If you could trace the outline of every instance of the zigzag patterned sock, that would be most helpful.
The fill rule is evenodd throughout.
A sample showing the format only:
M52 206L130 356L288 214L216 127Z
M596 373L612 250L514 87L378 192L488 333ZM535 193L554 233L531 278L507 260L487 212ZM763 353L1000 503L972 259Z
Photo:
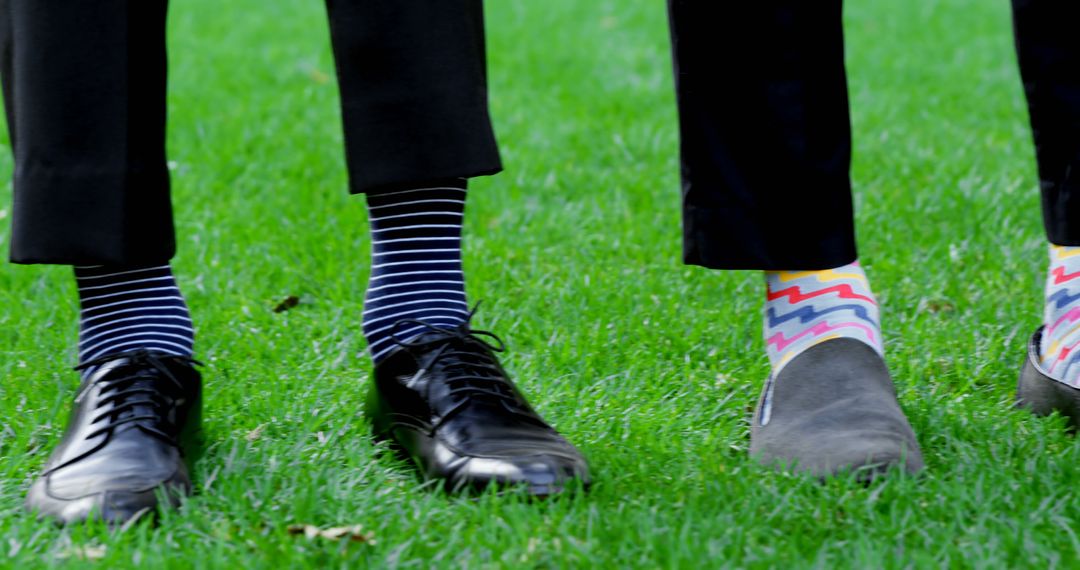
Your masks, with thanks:
M465 179L455 179L438 186L367 195L372 233L373 264L363 311L363 329L373 361L378 362L397 347L393 337L406 341L424 331L424 327L418 324L395 326L402 319L420 320L436 326L450 328L464 323L468 314L461 254L461 236L466 194Z
M879 324L879 310L863 271L857 261L835 269L815 271L766 271L767 291L764 330L767 350L774 376L788 362L803 351L819 343L836 338L852 338L862 341L879 353L884 354Z
M1041 340L1040 358L1043 368L1054 378L1074 388L1080 388L1080 278L1080 247L1050 245L1050 261L1046 286L1046 297L1044 315L1044 329Z
M193 351L194 331L187 306L178 288L169 265L121 268L100 266L78 266L74 267L80 303L79 362L83 363L113 354L140 349L154 350L178 356L191 356ZM84 374L93 372L85 369Z

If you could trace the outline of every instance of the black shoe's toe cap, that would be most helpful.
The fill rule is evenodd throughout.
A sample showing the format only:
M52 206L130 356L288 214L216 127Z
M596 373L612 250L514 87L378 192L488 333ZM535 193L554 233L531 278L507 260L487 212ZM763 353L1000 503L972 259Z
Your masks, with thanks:
M175 476L157 486L141 489L118 489L106 490L88 489L86 494L73 498L59 497L49 491L50 483L48 475L35 482L27 495L26 508L42 518L51 518L63 524L70 524L93 520L101 520L111 524L122 524L145 513L155 511L161 502L163 496L169 506L176 506L182 496L190 494L191 485L185 473L177 473Z
M531 495L544 496L561 492L569 486L576 484L586 488L591 484L587 465L580 455L565 453L542 454L498 457L484 457L480 456L462 457L448 465L447 484L453 490L471 489L482 490L492 486L503 488L522 488Z

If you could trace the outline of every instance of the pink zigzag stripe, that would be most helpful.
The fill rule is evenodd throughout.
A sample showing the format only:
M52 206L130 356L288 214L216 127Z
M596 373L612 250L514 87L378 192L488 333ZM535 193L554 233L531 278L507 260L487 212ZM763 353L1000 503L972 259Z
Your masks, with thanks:
M865 332L871 341L876 344L877 340L873 329L860 323L854 322L845 322L835 325L831 325L827 322L823 322L800 332L789 339L785 339L783 333L779 332L768 339L767 344L775 344L778 351L782 351L802 337L812 334L816 336L835 330L847 327L854 327L860 329Z
M1080 306L1071 309L1063 315L1051 326L1047 329L1046 334L1051 335L1066 319L1070 324L1080 319Z

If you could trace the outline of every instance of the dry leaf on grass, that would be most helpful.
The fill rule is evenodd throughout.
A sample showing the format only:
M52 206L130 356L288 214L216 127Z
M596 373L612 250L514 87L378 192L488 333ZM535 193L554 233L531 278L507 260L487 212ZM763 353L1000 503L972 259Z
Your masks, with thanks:
M370 532L364 533L362 525L356 525L341 527L331 527L323 529L313 525L301 524L294 524L287 527L288 534L296 536L302 535L309 539L313 539L320 538L328 540L339 540L346 539L353 542L364 542L370 544L375 544L374 534Z
M300 297L293 295L289 295L282 300L274 307L273 312L280 313L287 311L299 305L300 303Z
M258 426L246 434L245 439L250 442L254 442L260 438L265 429L267 424L263 423Z
M66 550L58 554L58 558L64 559L71 558L82 560L96 560L104 558L107 551L106 546L102 545L87 545L85 546L73 546Z

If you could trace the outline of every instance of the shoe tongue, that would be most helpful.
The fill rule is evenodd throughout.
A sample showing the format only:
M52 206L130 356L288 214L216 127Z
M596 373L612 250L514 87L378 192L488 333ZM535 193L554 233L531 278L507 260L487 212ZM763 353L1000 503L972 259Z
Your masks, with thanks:
M463 406L454 416L449 423L454 424L482 427L486 431L490 430L503 431L507 428L513 428L521 425L525 420L504 403L491 397L469 396L465 403L461 404L462 398L446 401L448 405L443 406L444 409L438 411L441 416L457 405Z
M152 415L156 414L155 407L149 404L144 403L132 407L129 412L124 412L125 414L129 413L133 416L139 416ZM133 383L131 388L134 390L155 390L155 383L152 379L144 378ZM147 400L152 396L149 393L141 391L131 395L131 397L141 400Z
M434 413L440 417L456 409L455 415L477 415L491 416L500 411L507 412L497 396L481 392L480 390L496 390L492 383L477 379L463 377L467 375L480 374L480 372L471 370L466 366L451 365L450 369L455 373L446 374L441 381L434 381L429 384L427 397ZM476 386L475 392L471 387Z
M428 384L427 400L436 416L444 416L452 411L456 417L493 425L519 425L522 420L516 417L515 395L511 384L501 382L496 364L486 349L467 339L449 338L443 333L432 332L417 337L414 341L421 344L428 342L449 344L436 359L431 372L438 380ZM506 395L501 396L494 392L500 392Z
M152 399L152 393L160 392L160 387L156 379L147 373L147 368L132 368L125 372L125 376L140 376L133 380L125 381L113 392L126 394L114 402L114 409L123 406L125 408L113 415L114 420L121 420L135 417L158 416L160 412L151 404L147 402ZM154 421L147 418L119 425L116 429L122 431L135 428L139 424L146 424ZM145 402L131 406L124 405L134 400Z
M525 412L515 405L515 398L509 395L501 396L487 392L510 389L497 383L480 380L463 380L455 382L440 382L433 385L429 400L434 408L434 412L441 417L456 409L453 421L464 420L468 423L478 424L488 427L505 427L518 426L527 421L519 415ZM469 384L477 387L477 391L469 390Z

